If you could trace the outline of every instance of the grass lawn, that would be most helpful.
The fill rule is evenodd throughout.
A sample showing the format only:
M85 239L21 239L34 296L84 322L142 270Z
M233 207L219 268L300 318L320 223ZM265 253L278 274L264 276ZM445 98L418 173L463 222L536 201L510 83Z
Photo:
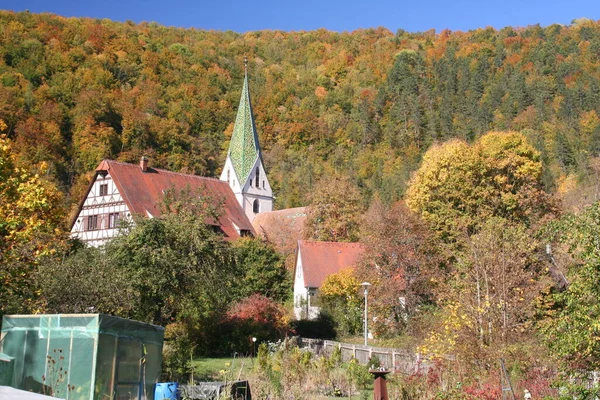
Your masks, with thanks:
M253 367L256 358L244 357L231 358L201 358L193 361L194 373L195 380L200 381L220 381L245 380L253 368Z

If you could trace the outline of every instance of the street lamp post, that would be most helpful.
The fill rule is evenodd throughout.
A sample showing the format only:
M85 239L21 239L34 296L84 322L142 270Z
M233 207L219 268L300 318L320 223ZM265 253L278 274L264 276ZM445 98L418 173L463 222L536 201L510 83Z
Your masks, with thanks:
M371 284L368 282L364 282L360 284L363 287L364 291L364 343L366 347L368 343L368 299L367 301L368 295L368 289Z
M255 355L255 344L257 340L257 338L256 337L252 337L252 355L250 356L254 357Z

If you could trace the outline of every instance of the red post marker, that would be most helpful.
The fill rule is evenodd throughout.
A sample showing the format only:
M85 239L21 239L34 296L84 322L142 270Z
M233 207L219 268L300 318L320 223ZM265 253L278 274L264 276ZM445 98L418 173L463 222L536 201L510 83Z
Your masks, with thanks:
M386 370L382 368L377 369L370 369L369 371L374 377L374 400L389 400L386 381L385 376L391 372L390 370Z

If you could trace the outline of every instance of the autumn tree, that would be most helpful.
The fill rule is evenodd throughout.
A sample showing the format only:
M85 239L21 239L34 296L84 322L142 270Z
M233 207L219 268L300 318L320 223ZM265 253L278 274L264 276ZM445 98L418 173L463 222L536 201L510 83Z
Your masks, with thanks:
M538 256L539 243L523 225L512 223L497 217L493 217L481 225L479 232L466 238L464 250L457 254L457 261L451 271L444 278L438 275L435 279L439 280L436 292L436 300L442 307L442 312L446 317L447 333L457 339L452 349L447 347L446 351L456 352L466 359L493 362L493 360L507 355L514 343L527 341L529 337L528 333L533 329L532 321L535 314L535 301L542 289L549 284L544 263ZM433 345L437 340L430 340L429 345Z
M34 275L35 269L41 257L53 254L64 239L62 227L65 214L62 205L62 195L54 184L43 178L46 167L43 163L37 166L37 173L17 166L10 141L0 136L0 314L11 312L25 312L43 306L38 303L37 286ZM6 128L4 122L0 120L0 132Z
M412 317L419 307L431 301L432 294L430 285L431 270L437 268L437 250L424 223L418 215L412 212L401 202L387 205L376 199L371 205L361 222L361 242L366 250L363 261L357 269L357 275L361 281L367 281L373 284L369 292L371 303L370 308L376 317L375 327L378 335L394 335L405 331Z
M480 222L492 217L500 217L510 221L528 226L547 214L556 212L556 208L550 197L543 189L541 180L542 174L542 166L539 153L530 145L522 134L514 132L492 132L483 136L472 145L460 140L454 140L438 145L434 145L425 153L421 167L417 170L410 183L406 196L407 205L414 211L420 214L430 227L443 241L453 243L462 235L470 235L478 231Z
M549 226L545 231L545 237L554 243L555 255L567 269L566 276L569 284L565 291L552 291L540 305L544 319L538 324L544 340L564 371L572 371L576 369L587 371L596 371L600 366L600 327L598 323L600 316L600 306L597 300L600 295L597 283L600 278L600 248L598 244L600 233L600 203L596 202L577 215L569 214ZM559 251L567 256L559 258Z
M318 302L320 308L320 312L333 320L337 335L341 336L354 335L361 332L363 307L360 293L360 282L350 267L337 273L329 275L324 281L319 289Z
M312 240L342 242L357 242L359 235L359 221L363 208L359 189L347 177L339 176L326 176L320 180L313 190L305 224L305 237Z

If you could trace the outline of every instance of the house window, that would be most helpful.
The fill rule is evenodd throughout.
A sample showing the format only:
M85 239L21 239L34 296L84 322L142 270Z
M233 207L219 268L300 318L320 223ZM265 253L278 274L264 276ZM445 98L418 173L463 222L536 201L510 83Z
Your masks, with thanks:
M259 188L259 169L257 166L256 171L255 180L255 184L256 188Z
M256 214L260 212L259 209L260 205L259 204L259 200L257 199L255 199L253 203L253 212Z
M100 187L100 196L104 196L108 194L108 184L101 184Z
M115 228L118 226L119 218L119 213L111 213L109 214L108 223L108 228Z
M89 215L87 221L87 229L88 231L97 230L98 228L98 215Z

